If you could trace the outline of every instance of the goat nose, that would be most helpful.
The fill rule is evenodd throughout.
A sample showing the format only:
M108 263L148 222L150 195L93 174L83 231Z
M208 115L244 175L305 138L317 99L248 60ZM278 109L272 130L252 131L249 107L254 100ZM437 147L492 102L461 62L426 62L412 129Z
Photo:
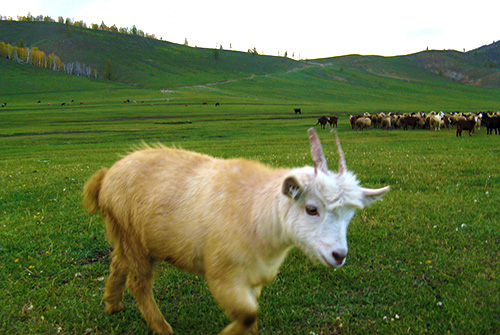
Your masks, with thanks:
M344 251L333 251L332 254L333 258L335 259L338 264L342 264L345 258L347 253Z

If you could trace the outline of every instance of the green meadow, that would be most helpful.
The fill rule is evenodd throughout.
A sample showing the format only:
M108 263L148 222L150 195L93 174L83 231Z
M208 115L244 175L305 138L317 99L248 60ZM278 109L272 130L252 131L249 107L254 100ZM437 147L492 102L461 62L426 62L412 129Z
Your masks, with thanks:
M500 232L499 219L500 161L499 135L486 135L485 129L457 138L454 130L383 131L377 128L357 133L349 127L349 114L384 111L410 112L424 110L464 111L497 110L500 91L457 84L435 74L413 75L411 80L382 76L354 67L347 58L321 65L304 61L296 70L243 76L237 81L201 86L170 87L167 91L129 86L123 83L90 80L38 69L1 59L0 103L7 102L0 115L0 334L150 334L131 294L125 294L125 311L112 315L104 315L103 290L108 273L110 249L100 217L87 215L81 205L83 184L101 167L107 167L143 143L161 143L223 158L246 157L280 168L312 165L306 129L315 125L319 114L339 116L338 132L349 169L356 173L363 186L376 188L391 185L391 191L379 202L357 213L348 228L349 255L343 268L332 269L311 263L298 249L291 252L273 283L264 288L260 301L259 325L261 334L494 334L500 332L500 289L499 282ZM229 322L211 297L203 279L162 264L158 267L154 294L163 313L177 334L216 334ZM338 159L333 134L316 126L331 169L336 171ZM205 73L201 83L216 82ZM389 65L403 73L407 65ZM294 115L293 108L302 108L302 115ZM384 66L374 62L371 66L382 71Z

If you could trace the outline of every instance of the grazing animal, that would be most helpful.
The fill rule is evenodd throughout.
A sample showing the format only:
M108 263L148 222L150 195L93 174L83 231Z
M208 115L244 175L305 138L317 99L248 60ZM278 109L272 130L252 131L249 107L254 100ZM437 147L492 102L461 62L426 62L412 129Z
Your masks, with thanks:
M401 118L401 124L404 130L408 130L408 126L412 126L412 130L413 130L418 126L422 128L423 128L425 124L425 120L418 116L409 116Z
M357 119L361 117L362 116L355 115L357 116L350 115L350 123L353 130L355 129L355 123Z
M388 117L383 117L380 122L381 127L384 131L391 128L391 117L387 116Z
M320 124L321 129L325 129L325 127L328 121L328 118L324 116L320 116L319 118L318 116L318 121L315 126L319 124Z
M216 107L221 105L220 104L218 101L216 104L215 102L215 105Z
M294 108L295 115L296 114L301 114L301 108Z
M487 113L484 113L482 119L487 129L487 135L492 134L493 134L493 130L495 130L495 134L500 134L500 117L496 116L492 117Z
M335 127L339 128L338 127L337 123L338 121L338 117L336 116L331 116L333 117L328 117L328 122L332 128Z
M347 170L343 153L336 135L340 160L338 173L330 171L316 132L312 128L308 130L314 166L290 169L275 169L254 161L242 159L220 159L192 152L162 147L139 150L123 158L108 169L102 168L88 181L83 190L84 202L90 213L100 212L106 219L107 237L113 246L110 269L104 294L105 312L114 313L123 309L122 298L126 286L135 297L139 308L149 327L157 334L172 334L172 328L165 320L156 303L152 292L153 264L161 259L179 268L205 276L210 291L215 299L233 321L219 334L257 334L258 301L263 285L272 281L290 249L294 246L300 247L312 260L330 267L339 267L344 264L347 253L346 229L357 208L362 208L376 200L389 191L389 186L378 189L363 188L353 173Z
M434 131L441 130L441 123L445 113L441 112L438 114L430 115L429 118L429 129Z
M356 129L356 131L360 129L361 129L362 132L365 128L369 129L372 123L370 117L361 117L357 119L356 119L355 123Z
M456 137L461 136L463 130L468 130L469 132L469 136L471 136L471 133L474 129L476 125L476 120L460 120L456 122Z
M2 107L2 108L7 106L7 103L3 103L1 107Z
M61 103L61 106L66 106L66 103L62 102L64 103Z

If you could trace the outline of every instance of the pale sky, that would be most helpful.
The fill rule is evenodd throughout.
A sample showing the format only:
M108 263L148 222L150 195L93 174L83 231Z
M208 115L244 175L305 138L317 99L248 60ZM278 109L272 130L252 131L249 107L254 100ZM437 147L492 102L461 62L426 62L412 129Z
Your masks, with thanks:
M468 51L500 40L500 27L499 23L500 1L484 0L467 1L461 0L424 0L416 1L394 0L310 0L306 1L260 0L245 1L231 0L169 0L163 1L139 0L16 0L3 2L0 8L0 15L14 17L28 14L50 16L56 20L60 16L78 21L83 20L87 25L104 22L108 26L126 27L130 28L134 25L145 32L167 41L182 44L186 38L190 46L213 48L221 46L225 49L244 51L255 47L259 53L270 55L283 55L286 50L289 57L308 59L321 58L352 54L392 56L418 52L427 49L451 49Z

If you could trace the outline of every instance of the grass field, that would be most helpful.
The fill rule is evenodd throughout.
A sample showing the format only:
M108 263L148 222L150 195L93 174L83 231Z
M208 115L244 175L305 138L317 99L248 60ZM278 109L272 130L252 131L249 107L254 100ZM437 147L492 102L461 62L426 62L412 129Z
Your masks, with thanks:
M149 330L129 293L125 295L126 311L111 316L103 314L102 296L109 265L109 251L100 217L86 215L80 205L82 188L86 180L102 166L109 166L136 145L159 142L220 157L247 157L278 167L312 165L306 130L315 124L318 111L330 110L325 100L319 105L305 104L304 115L293 115L294 101L286 105L281 99L266 96L262 99L245 98L235 82L233 88L234 98L221 91L200 92L193 88L172 96L154 91L130 90L114 86L91 91L73 91L77 103L62 108L59 103L70 100L68 93L46 92L40 105L35 100L36 94L11 93L13 102L1 111L0 148L0 329L0 334L148 334ZM489 334L500 333L500 297L499 274L500 238L499 214L500 164L499 136L487 136L484 128L469 137L456 138L454 131L351 131L346 113L336 113L340 118L338 131L349 169L355 171L365 187L392 186L382 202L357 213L351 223L348 234L350 250L345 267L334 270L313 264L297 249L289 255L276 279L264 289L260 302L259 326L262 334L359 334L374 333ZM229 322L210 296L203 279L161 264L156 278L155 293L160 307L177 334L215 334ZM337 159L333 136L326 130L318 130L332 170L336 169ZM224 93L227 101L217 108L213 105ZM123 104L124 99L146 101L138 104ZM354 108L369 108L359 103Z

